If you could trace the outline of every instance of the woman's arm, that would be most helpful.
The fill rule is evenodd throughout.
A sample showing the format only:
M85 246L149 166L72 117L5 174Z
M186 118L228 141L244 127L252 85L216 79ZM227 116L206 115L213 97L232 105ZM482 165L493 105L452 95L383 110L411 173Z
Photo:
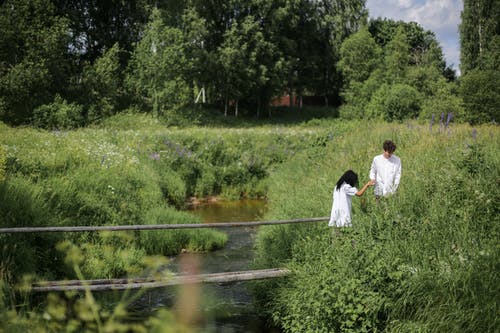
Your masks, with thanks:
M375 180L371 180L367 182L359 191L354 194L357 196L362 196L369 186L371 186L375 185Z

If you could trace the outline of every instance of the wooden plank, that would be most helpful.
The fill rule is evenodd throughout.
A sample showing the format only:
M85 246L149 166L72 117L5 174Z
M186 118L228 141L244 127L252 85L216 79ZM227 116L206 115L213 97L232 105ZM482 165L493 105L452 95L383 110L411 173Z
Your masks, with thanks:
M152 230L175 229L209 228L240 227L253 227L263 225L273 225L284 224L303 223L320 222L328 220L330 217L319 217L317 218L296 219L288 220L254 221L242 222L229 222L211 223L189 224L169 224L147 225L132 225L110 226L72 226L50 227L26 227L0 228L0 233L23 233L56 232L73 232L96 231L116 231L139 230Z
M254 270L193 275L175 275L170 278L163 279L143 278L130 279L88 280L80 281L76 280L64 281L50 281L34 283L32 290L36 292L65 291L83 291L87 290L94 291L125 290L125 289L156 288L183 284L200 283L224 283L281 277L291 274L288 269L271 268L271 269Z

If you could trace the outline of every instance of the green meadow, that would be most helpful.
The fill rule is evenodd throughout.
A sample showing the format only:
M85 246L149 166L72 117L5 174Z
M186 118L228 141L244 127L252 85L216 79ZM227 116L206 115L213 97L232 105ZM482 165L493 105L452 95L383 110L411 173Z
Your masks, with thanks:
M260 227L256 244L256 268L287 267L294 273L288 278L252 283L251 288L263 314L286 332L490 332L499 327L498 312L499 216L498 212L500 171L500 134L497 125L432 124L420 122L394 123L315 119L286 124L256 124L239 127L231 124L174 128L146 115L120 114L94 127L65 131L49 131L0 125L1 172L0 199L0 227L129 225L202 222L185 211L188 199L215 196L222 200L241 198L267 198L269 209L266 219L285 219L329 216L334 184L345 170L352 169L360 175L360 183L366 182L372 158L382 152L382 141L391 139L398 145L396 153L403 161L403 176L397 195L376 204L370 191L353 202L353 227L337 233L325 223ZM77 233L1 234L1 289L0 316L9 332L36 330L45 332L127 330L135 332L152 331L167 323L173 331L183 331L169 312L160 312L141 324L127 324L126 309L131 294L112 301L118 306L109 308L109 299L88 294L81 298L73 293L64 297L53 295L38 303L29 290L17 291L19 285L42 279L105 278L156 274L167 256L183 251L202 252L223 247L228 237L220 231L199 229L195 231L177 230ZM71 311L60 304L76 306Z
M372 158L383 151L381 146L384 139L392 139L398 146L395 154L401 158L403 167L402 181L397 194L377 204L369 190L362 198L353 198L353 227L336 232L325 223L319 225L302 225L270 226L260 229L257 241L257 267L289 267L294 273L287 279L253 284L259 301L276 324L291 332L495 332L500 326L497 301L500 294L498 273L500 264L499 227L500 136L497 125L472 126L455 124L448 127L409 122L405 124L360 122L344 124L339 122L332 125L333 138L321 149L308 151L293 157L272 174L269 181L270 219L287 219L311 216L329 216L333 186L346 169L352 169L360 175L360 185L367 181Z

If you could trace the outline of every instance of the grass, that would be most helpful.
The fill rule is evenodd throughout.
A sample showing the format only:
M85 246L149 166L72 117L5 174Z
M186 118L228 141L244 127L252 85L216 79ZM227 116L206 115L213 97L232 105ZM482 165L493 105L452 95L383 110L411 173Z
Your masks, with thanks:
M270 212L266 218L283 219L310 216L328 216L331 205L331 192L337 179L346 170L351 168L360 174L360 184L367 181L372 157L382 152L381 143L390 137L398 146L396 153L403 161L403 175L398 194L376 205L370 192L353 200L354 228L339 238L326 225L266 227L260 230L257 240L257 266L262 267L290 266L296 274L284 283L264 282L254 288L275 322L290 332L317 331L361 332L366 331L423 331L493 332L499 327L497 299L500 294L498 287L498 214L500 163L498 152L500 147L498 127L485 125L477 128L477 138L472 137L473 129L466 125L454 125L446 131L430 133L427 127L417 123L401 124L357 124L356 129L335 137L318 155L308 152L295 156L272 175L269 188Z
M256 120L253 126L233 126L230 120L219 119L202 126L165 127L161 122L145 115L129 114L118 115L95 127L66 132L13 128L0 124L0 143L5 161L4 181L0 185L0 226L19 226L184 223L200 223L197 218L182 211L186 199L191 196L222 195L230 198L267 196L270 210L265 219L288 219L329 215L333 185L346 169L357 170L362 184L367 181L371 159L381 152L381 142L390 137L398 146L396 153L403 161L403 178L397 195L376 205L370 192L353 201L354 228L337 236L324 224L262 227L257 238L257 265L261 267L289 266L295 273L291 278L256 283L254 288L265 313L287 331L402 332L407 331L434 332L438 331L489 332L500 327L497 317L498 279L498 222L500 143L498 128L488 124L474 129L468 125L452 124L446 131L430 130L427 124L412 122L404 124L319 119L309 110L303 115L266 123ZM11 281L27 272L35 272L41 277L73 277L76 271L65 267L65 253L56 250L56 243L81 248L80 271L87 279L139 274L148 269L145 259L152 255L177 253L181 250L208 251L224 245L227 236L219 232L202 229L196 231L162 231L36 235L13 237L0 236L2 256L0 271L4 281ZM1 314L15 332L40 323L24 321L3 302ZM168 313L152 320L158 324L170 317Z
M200 223L196 217L180 211L189 197L222 196L230 199L244 197L265 197L267 190L267 177L278 165L304 150L321 149L331 137L330 129L320 122L313 120L315 110L302 110L301 113L281 114L286 124L267 123L263 126L226 128L223 122L214 121L210 126L166 127L159 120L144 114L126 113L107 119L97 126L69 131L48 131L29 128L13 128L1 124L0 139L5 179L0 189L0 196L4 199L0 205L1 227L18 226L121 225L132 224L179 223ZM3 235L6 245L2 250L8 260L1 263L20 276L24 273L33 272L53 278L67 274L67 270L61 268L61 255L53 247L59 242L68 240L87 249L88 260L82 264L82 270L92 278L126 275L127 261L113 261L105 256L103 250L108 248L120 258L123 251L132 251L135 263L145 254L172 255L184 249L192 251L207 251L224 246L226 236L217 231L202 229L195 231L154 231L131 234L133 241L124 242L121 237L105 237L100 233L58 234L34 236L22 235L10 239ZM37 239L48 246L39 247ZM24 251L15 250L22 244ZM298 124L292 125L293 119L298 119Z

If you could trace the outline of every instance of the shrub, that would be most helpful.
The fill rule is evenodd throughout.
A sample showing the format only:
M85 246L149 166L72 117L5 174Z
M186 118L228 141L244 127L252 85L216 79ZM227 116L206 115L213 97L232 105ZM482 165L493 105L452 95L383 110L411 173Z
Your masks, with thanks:
M466 116L462 104L461 98L451 92L449 88L444 85L435 91L434 95L429 97L424 100L422 104L422 108L419 114L420 119L428 121L431 119L433 114L437 120L438 115L452 113L454 121L462 121L466 120Z
M413 87L402 84L395 84L393 85L383 85L380 89L375 92L367 106L367 112L368 118L377 119L383 119L390 122L393 121L400 121L417 117L420 110L420 95Z
M301 248L293 256L297 259L292 262L291 267L294 273L286 283L281 284L276 306L279 316L274 315L278 323L289 332L373 332L382 331L387 317L386 307L389 298L398 284L402 275L398 272L397 263L383 260L383 248L375 242L369 244L360 244L361 241L369 241L346 233L332 238L329 231L324 230L322 235L314 237L307 237L304 242L300 241L296 246Z
M75 128L83 125L83 115L82 117L83 107L75 103L69 103L58 95L55 98L53 103L39 106L33 112L33 117L32 122L34 126L47 129L66 129Z

